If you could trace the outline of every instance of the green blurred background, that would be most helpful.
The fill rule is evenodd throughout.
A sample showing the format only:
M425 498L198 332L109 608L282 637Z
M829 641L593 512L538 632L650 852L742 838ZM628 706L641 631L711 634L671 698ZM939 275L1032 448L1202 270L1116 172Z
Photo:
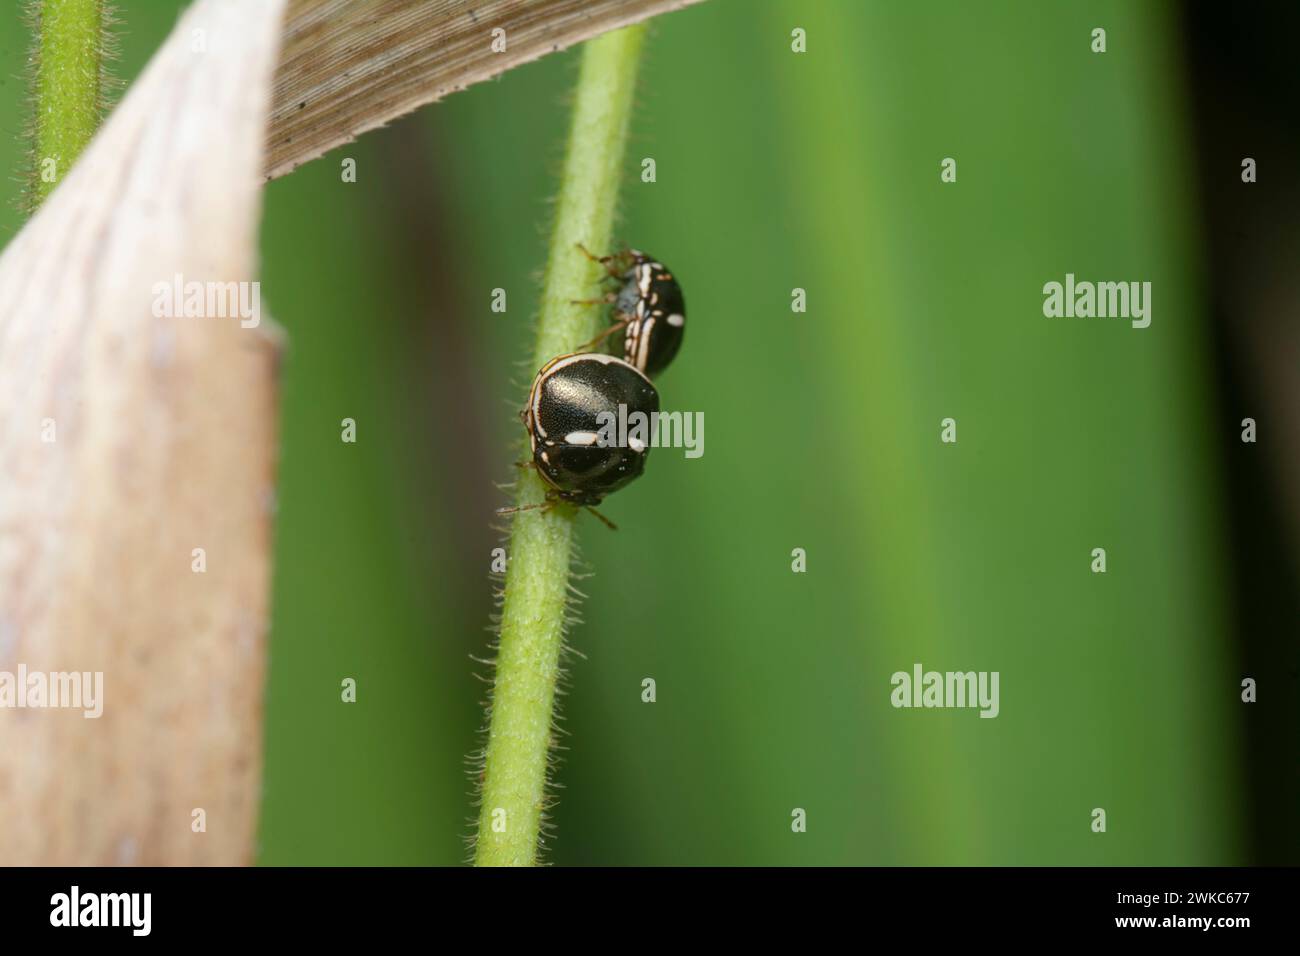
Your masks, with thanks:
M585 623L574 630L557 830L547 859L560 864L1233 864L1256 858L1230 586L1223 480L1187 90L1174 9L1155 3L878 3L712 0L655 21L644 66L617 236L666 260L684 285L691 317L685 349L658 382L665 408L705 412L705 456L657 450L643 479L605 503L617 534L583 519ZM578 54L569 50L455 95L269 185L262 238L265 301L288 332L260 857L264 864L453 864L463 861L473 812L465 756L479 746L487 652L498 483L511 480L545 241ZM889 675L913 666L1001 672L1001 716L891 708ZM1153 283L1153 324L1043 318L1041 287L1067 274ZM127 0L121 74L133 78L173 24L182 3ZM23 30L9 9L0 15L0 122L12 134L21 127ZM940 419L957 419L957 445L939 443ZM1089 51L1092 27L1108 29L1108 53ZM358 680L357 704L339 703L342 678ZM1090 574L1092 548L1107 549L1109 572ZM957 159L958 182L940 184L942 158ZM342 418L358 421L356 445L339 441ZM0 143L5 168L18 165L14 136ZM791 53L792 28L807 30L808 53ZM640 182L641 158L656 159L657 183ZM1090 831L1092 808L1106 808L1108 833ZM342 158L357 159L357 183L341 182ZM807 313L791 313L793 288L807 289ZM807 573L791 573L793 548L807 549ZM794 807L807 809L807 833L791 833ZM642 678L656 679L657 703L641 702ZM489 308L496 287L507 290L507 313ZM12 235L17 213L4 210L0 236Z

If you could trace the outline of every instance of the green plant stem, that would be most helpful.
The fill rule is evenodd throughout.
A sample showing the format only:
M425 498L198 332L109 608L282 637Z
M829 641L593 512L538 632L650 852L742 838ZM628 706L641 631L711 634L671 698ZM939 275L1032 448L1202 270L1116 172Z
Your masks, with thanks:
M553 730L553 710L567 604L575 511L570 505L520 512L513 519L484 771L475 861L477 865L531 865L536 862L540 829L546 807L546 781ZM599 329L599 309L571 303L592 296L601 272L577 247L580 243L593 252L609 249L635 85L645 27L633 26L590 40L584 47L563 174L543 286L534 368L592 338ZM518 481L517 505L536 505L545 500L546 485L529 469Z
M106 80L105 62L110 54L107 34L109 17L106 0L41 0L32 4L31 18L36 30L33 46L31 87L32 95L31 152L27 196L29 212L39 206L68 172L99 126L104 109Z

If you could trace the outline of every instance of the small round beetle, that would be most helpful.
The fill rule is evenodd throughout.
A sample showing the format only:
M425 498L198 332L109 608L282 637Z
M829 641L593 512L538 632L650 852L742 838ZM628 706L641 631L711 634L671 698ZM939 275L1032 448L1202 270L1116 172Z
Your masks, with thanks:
M623 358L648 376L653 377L666 368L678 352L684 336L685 314L684 296L678 282L664 265L638 250L630 249L610 256L596 257L579 245L584 254L605 266L609 277L622 282L620 290L594 302L612 302L614 323L588 346L592 347L613 333L624 329Z
M659 409L659 395L650 380L634 366L616 357L600 353L573 353L555 357L538 372L530 390L527 406L521 413L530 441L532 464L550 487L554 497L590 509L608 495L641 476L649 450L645 442L629 435L625 445L601 439L611 434L611 426L639 412L649 420ZM500 509L501 514L520 509Z

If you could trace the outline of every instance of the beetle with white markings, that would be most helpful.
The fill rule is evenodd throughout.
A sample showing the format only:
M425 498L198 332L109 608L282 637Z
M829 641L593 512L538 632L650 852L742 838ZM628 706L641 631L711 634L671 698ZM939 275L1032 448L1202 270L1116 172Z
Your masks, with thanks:
M659 393L641 370L614 356L598 353L573 353L555 357L538 372L530 390L527 407L520 413L529 436L533 465L551 490L546 504L498 510L503 515L530 507L548 507L556 498L588 509L608 525L613 526L594 506L641 475L649 450L645 442L629 437L626 446L600 442L600 432L611 416L640 412L648 419L659 411Z
M618 291L595 300L584 300L584 304L611 303L613 323L586 347L593 347L617 331L624 331L623 358L651 378L667 367L679 350L684 336L685 316L684 296L677 280L661 262L635 249L629 249L609 256L597 257L580 246L583 254L605 266L609 278L622 283Z

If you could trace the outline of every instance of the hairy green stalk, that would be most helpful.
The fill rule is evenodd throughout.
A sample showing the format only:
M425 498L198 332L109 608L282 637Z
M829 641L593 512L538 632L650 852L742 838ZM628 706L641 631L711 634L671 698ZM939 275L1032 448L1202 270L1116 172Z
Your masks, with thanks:
M31 145L24 203L27 212L34 212L66 174L95 133L106 110L110 83L106 65L114 54L110 28L113 21L107 0L32 0L28 12L33 28L33 45L29 59L32 117L28 132Z
M523 511L515 515L507 551L509 557L487 742L475 860L477 865L531 865L536 862L539 836L547 804L546 781L553 730L553 711L563 638L576 512L570 505ZM644 29L637 25L588 41L583 53L564 168L544 280L533 367L539 368L556 355L571 351L597 334L601 315L596 307L573 304L573 300L591 298L601 272L577 247L580 243L593 252L609 249ZM516 502L521 507L545 501L546 485L529 469L520 477Z

